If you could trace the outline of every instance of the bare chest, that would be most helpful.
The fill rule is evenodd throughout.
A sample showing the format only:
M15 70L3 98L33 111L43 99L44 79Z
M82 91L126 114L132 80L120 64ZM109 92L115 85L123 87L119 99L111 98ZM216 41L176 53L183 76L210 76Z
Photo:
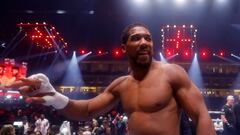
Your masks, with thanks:
M129 114L136 111L140 111L152 113L150 112L156 112L164 108L168 105L170 101L173 97L172 90L171 86L165 78L154 77L150 77L140 82L135 81L131 81L131 80L127 82L125 89L120 92L120 96L123 108L125 112Z

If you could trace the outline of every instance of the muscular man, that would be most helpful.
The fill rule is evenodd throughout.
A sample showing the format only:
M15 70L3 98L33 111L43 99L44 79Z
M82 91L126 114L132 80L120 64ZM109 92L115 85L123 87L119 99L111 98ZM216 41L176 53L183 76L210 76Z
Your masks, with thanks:
M60 109L63 114L68 117L77 120L83 120L98 116L107 111L119 101L121 101L122 106L128 117L128 129L130 135L179 135L179 126L181 109L184 109L185 111L191 118L195 124L197 135L214 135L215 133L214 129L202 96L197 88L189 79L183 68L173 64L165 64L152 60L153 52L153 41L149 29L143 24L136 23L131 25L130 25L123 31L122 42L122 51L128 58L131 71L129 75L120 77L115 80L105 89L103 93L92 99L86 100L71 100L57 92L54 89L50 84L48 78L42 74L33 75L26 79L23 79L14 83L9 87L16 87L20 89L20 92L24 94L27 102L37 103L41 103L55 107L56 109ZM32 90L33 87L38 90Z

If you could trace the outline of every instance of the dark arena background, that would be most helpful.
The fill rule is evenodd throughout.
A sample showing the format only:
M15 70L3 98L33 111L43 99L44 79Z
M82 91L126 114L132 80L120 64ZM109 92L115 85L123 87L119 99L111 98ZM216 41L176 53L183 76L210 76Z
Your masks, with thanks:
M238 97L240 93L240 0L73 0L69 1L59 0L39 1L31 0L2 0L0 3L0 13L1 17L0 24L0 80L1 86L8 85L18 79L24 77L40 72L46 74L57 91L62 93L72 99L89 99L98 95L117 77L128 74L128 64L127 59L123 54L121 50L121 36L123 28L132 22L142 22L149 26L151 32L153 37L154 47L154 60L166 63L174 63L183 67L186 71L191 79L198 87L203 96L218 135L223 134L223 123L221 119L221 110L226 101L227 96L232 95L235 99L235 104L238 103ZM34 116L39 116L43 113L50 123L49 130L58 130L64 134L71 132L70 134L79 135L88 132L93 132L93 123L96 122L100 125L107 123L113 135L120 135L127 134L127 117L120 104L116 106L108 113L91 121L71 121L52 108L41 105L27 104L17 89L10 89L0 88L0 127L6 124L10 124L14 125L17 134L23 134L25 120L29 122L28 132L34 130L35 126L35 121ZM181 135L195 135L195 128L190 119L186 116L181 125ZM64 127L65 121L69 121L70 128Z

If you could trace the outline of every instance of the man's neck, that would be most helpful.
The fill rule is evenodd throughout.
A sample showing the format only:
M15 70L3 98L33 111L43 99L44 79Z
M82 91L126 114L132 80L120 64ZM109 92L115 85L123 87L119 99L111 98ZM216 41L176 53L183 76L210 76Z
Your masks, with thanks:
M152 66L153 62L151 62L148 66L144 67L142 67L132 64L130 64L132 70L131 74L135 79L140 81L144 79L147 74L150 70L150 69Z
M230 107L232 107L232 105L228 103L226 105Z

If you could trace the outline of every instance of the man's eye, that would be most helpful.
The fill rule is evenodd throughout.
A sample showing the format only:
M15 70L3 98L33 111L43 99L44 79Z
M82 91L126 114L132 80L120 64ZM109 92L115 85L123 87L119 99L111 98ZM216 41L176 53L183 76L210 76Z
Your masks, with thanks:
M141 39L141 36L137 35L133 35L131 38L131 41L137 41Z
M144 37L146 41L152 41L152 40L151 36L146 36Z

